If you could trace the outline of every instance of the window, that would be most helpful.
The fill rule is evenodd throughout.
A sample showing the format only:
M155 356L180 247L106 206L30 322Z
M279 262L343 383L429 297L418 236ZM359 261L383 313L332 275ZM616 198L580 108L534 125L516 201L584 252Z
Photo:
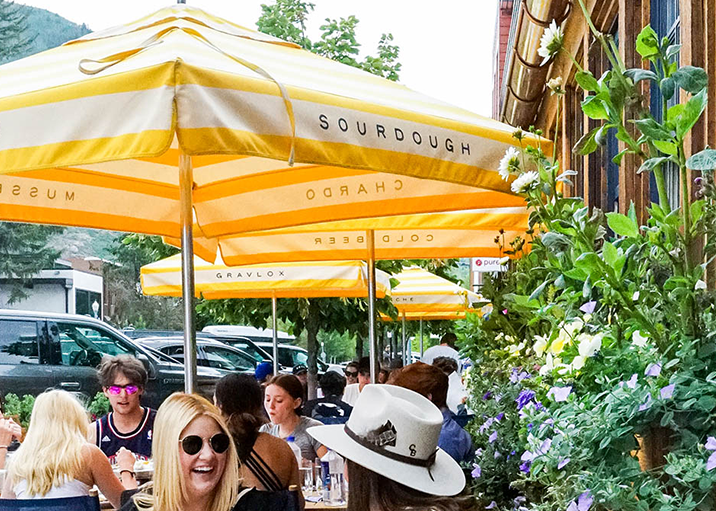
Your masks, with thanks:
M0 323L0 364L39 364L39 341L37 325L36 321L26 321L2 320Z
M94 367L100 364L103 355L120 355L124 354L135 355L135 351L118 339L107 332L89 326L69 323L56 323L59 330L59 338L61 349L61 365Z
M231 370L254 370L256 363L248 356L236 351L218 346L204 346L203 349L209 361L209 367L216 367ZM213 365L216 363L222 365Z
M95 301L101 308L102 298L100 293L78 289L75 292L75 313L81 315L86 315L92 317L96 317L92 308ZM100 309L97 314L101 314Z

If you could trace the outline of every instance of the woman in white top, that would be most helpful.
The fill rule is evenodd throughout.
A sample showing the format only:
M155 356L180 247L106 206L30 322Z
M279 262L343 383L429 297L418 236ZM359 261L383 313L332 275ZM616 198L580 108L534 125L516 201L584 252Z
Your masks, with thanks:
M11 460L2 493L2 499L37 499L71 497L89 495L89 491L95 484L115 508L119 507L121 494L125 488L114 473L107 458L98 447L88 442L86 437L90 422L86 411L74 396L64 390L50 390L38 396L33 407L30 424L24 441ZM126 455L118 456L122 475L127 472L133 476L134 457L127 451ZM137 487L133 477L127 484L128 488Z

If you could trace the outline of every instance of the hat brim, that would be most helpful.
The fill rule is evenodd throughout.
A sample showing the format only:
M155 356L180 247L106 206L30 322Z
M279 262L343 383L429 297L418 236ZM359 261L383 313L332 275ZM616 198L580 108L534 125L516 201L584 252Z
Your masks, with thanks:
M461 492L466 484L464 473L459 465L451 456L441 449L437 452L435 462L430 469L394 460L367 449L349 437L344 430L344 425L325 425L308 428L307 432L322 444L350 460L372 471L415 490L438 496L452 496Z

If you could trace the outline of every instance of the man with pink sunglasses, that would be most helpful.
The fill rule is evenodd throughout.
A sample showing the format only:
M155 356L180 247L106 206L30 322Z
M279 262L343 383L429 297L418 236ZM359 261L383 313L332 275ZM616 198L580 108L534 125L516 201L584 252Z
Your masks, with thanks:
M156 411L139 405L148 378L145 366L136 358L125 354L113 357L105 357L98 368L98 377L104 393L110 402L112 410L109 414L97 419L90 429L89 440L97 445L109 457L110 463L114 463L117 456L128 455L122 449L129 451L135 455L137 459L147 459L151 458L152 433Z

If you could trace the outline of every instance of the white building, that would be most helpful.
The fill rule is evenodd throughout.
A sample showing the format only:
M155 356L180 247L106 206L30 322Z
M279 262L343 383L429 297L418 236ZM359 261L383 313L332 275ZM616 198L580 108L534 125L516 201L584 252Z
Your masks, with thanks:
M63 313L81 314L103 318L104 286L101 268L101 260L94 258L87 259L57 260L53 269L43 270L29 281L25 286L24 291L29 297L12 304L8 303L12 286L8 278L0 276L0 308L16 309Z

